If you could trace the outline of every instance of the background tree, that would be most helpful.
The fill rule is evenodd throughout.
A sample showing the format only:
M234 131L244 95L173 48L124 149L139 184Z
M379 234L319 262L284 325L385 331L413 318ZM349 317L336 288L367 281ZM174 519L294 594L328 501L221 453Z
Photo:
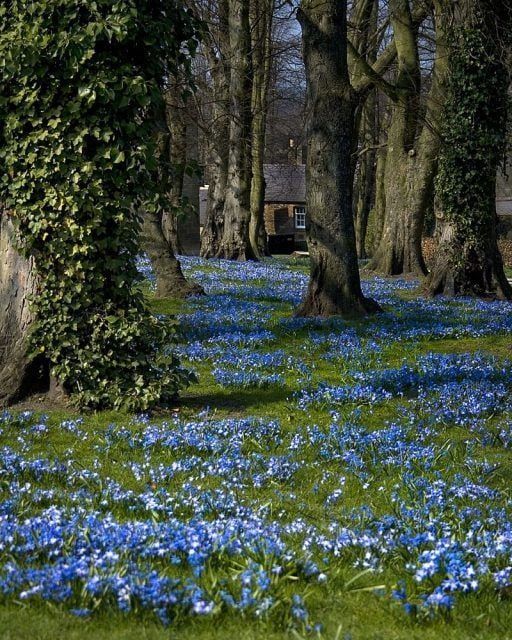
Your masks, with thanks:
M10 374L17 379L0 392L3 403L15 399L22 388L30 362L43 358L56 381L82 404L94 407L121 406L139 410L172 398L189 377L168 352L172 331L148 312L139 289L135 259L139 249L139 210L160 211L164 200L156 174L158 159L151 115L161 103L161 78L187 61L195 46L195 25L181 3L153 0L84 3L78 0L36 0L28 4L21 0L12 0L0 6L0 57L4 62L0 85L0 200L3 204L1 230L2 255L0 325L11 327L2 333L0 382ZM22 258L13 257L13 239ZM32 304L30 318L26 314L27 300ZM24 392L34 390L34 378Z
M201 134L205 142L204 156L206 161L205 178L209 186L207 200L206 217L201 236L201 257L210 258L219 255L224 226L224 208L228 176L230 109L230 55L229 32L229 0L217 0L219 1L195 2L193 6L195 11L207 26L203 38L201 52L205 63L196 77L200 76L200 92L196 94Z
M178 215L186 215L186 206L182 197L184 177L188 165L187 148L187 124L184 112L184 101L190 82L185 82L181 69L176 76L168 78L163 95L163 100L151 117L153 124L158 160L158 165L155 175L160 191L163 195L162 207L142 210L141 247L150 259L156 280L156 298L183 298L193 295L204 294L204 290L200 285L186 279L176 255L180 250L180 244L178 232Z
M195 9L209 26L200 52L207 66L199 69L201 92L197 93L202 135L205 141L206 172L205 179L209 187L206 218L201 237L201 256L206 257L222 257L230 259L254 259L266 253L266 238L263 225L264 185L263 167L266 151L266 135L270 87L275 80L276 50L276 33L273 29L275 17L283 7L274 0L255 0L239 3L228 0L195 0Z
M384 179L385 199L385 214L381 239L368 268L387 275L410 274L422 276L426 274L421 245L425 214L433 195L433 185L441 139L439 133L439 121L448 64L441 16L436 15L436 52L431 88L422 106L422 72L419 54L418 18L423 19L426 14L420 11L417 18L412 11L408 0L391 0L389 4L391 21L397 54L397 75L392 87L386 87L392 102L391 120L387 137L387 153Z
M243 0L229 0L230 89L230 107L228 172L223 214L223 232L217 257L239 260L254 259L256 256L251 246L249 237L251 178L252 80L252 46L250 26L250 3Z
M268 253L264 223L264 207L265 191L264 168L266 133L270 84L271 80L273 46L272 43L274 14L276 9L276 0L251 0L252 65L253 82L252 91L251 174L250 215L249 238L252 250L255 256L259 257Z
M359 94L359 103L356 110L356 134L353 141L359 143L353 152L354 176L354 215L356 235L356 246L358 258L362 259L366 258L365 244L369 213L373 205L375 189L375 170L378 132L377 127L377 92L375 87L369 87L368 91ZM380 41L380 33L378 28L379 6L378 0L359 0L353 3L349 26L349 36L353 47L363 59L371 65L376 63ZM357 66L352 63L352 73L357 73Z

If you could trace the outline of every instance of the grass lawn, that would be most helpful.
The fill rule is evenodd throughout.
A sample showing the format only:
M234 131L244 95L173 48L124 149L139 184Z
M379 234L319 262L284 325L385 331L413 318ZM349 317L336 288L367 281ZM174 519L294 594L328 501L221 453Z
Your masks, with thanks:
M170 300L151 302L156 313L180 317L183 337L177 347L185 364L197 371L199 381L183 392L179 408L140 418L111 412L77 415L69 410L18 410L0 419L0 635L1 639L232 639L322 638L331 640L512 639L512 418L511 304L474 301L423 300L413 281L366 279L365 292L380 301L385 313L359 322L303 320L292 317L307 280L305 260L282 259L253 265L184 259L187 273L202 283L210 294L183 304Z

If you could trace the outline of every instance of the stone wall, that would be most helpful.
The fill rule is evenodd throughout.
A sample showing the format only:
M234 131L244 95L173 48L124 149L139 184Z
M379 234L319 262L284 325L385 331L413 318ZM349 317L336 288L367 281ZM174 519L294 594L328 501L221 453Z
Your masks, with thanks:
M505 266L511 268L512 268L512 239L500 238L498 242ZM425 238L423 241L423 254L428 268L432 264L436 248L434 238Z

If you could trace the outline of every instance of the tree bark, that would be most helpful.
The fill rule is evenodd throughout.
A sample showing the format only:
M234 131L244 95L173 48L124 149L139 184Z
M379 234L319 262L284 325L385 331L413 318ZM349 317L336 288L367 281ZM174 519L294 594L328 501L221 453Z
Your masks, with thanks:
M376 94L373 90L364 103L361 129L362 133L362 148L363 154L360 158L358 175L356 185L356 193L354 210L357 254L359 259L367 258L366 239L369 215L374 203L375 195L377 130L376 129Z
M393 109L388 141L385 178L384 177L386 209L381 240L368 268L386 275L407 275L422 276L427 273L421 245L425 214L433 193L433 184L437 166L437 158L440 147L439 122L448 64L448 60L441 22L436 25L436 57L431 90L428 97L426 115L422 120L419 116L420 86L420 72L416 31L407 0L391 0L390 7L399 67L396 84L397 96Z
M382 236L386 207L385 177L387 154L387 148L384 147L378 150L376 162L375 177L375 201L373 209L372 234L372 241L369 249L370 257L374 254L380 244Z
M179 78L172 78L170 87L165 96L166 122L168 142L168 159L172 173L169 179L169 196L170 210L165 212L162 217L162 227L165 238L171 244L174 255L179 255L184 252L179 234L178 216L183 208L183 190L185 170L187 163L187 129L186 104L182 97L182 92L184 87L180 86Z
M251 173L251 124L252 72L251 39L249 13L249 3L245 0L229 0L229 25L231 60L230 69L230 123L227 185L224 206L224 230L217 257L233 260L248 260L257 258L249 241Z
M273 15L275 6L275 0L252 0L251 7L251 17L253 76L252 111L252 176L250 202L251 213L249 231L249 237L252 250L255 256L269 255L264 224L264 207L265 191L264 168L265 142L269 92L271 72Z
M449 94L445 104L444 123L444 141L441 153L436 193L436 233L437 245L435 261L426 284L427 293L431 295L467 295L505 299L512 299L512 288L506 277L496 237L496 176L500 161L503 156L507 124L509 73L506 64L506 44L511 44L512 12L506 1L464 0L451 7L438 1L438 12L449 26L451 60ZM480 31L478 40L474 36L475 31ZM464 118L464 130L459 124Z
M199 285L186 279L183 273L179 262L174 255L171 244L166 239L163 232L161 218L157 213L144 212L142 217L141 240L142 249L149 255L156 278L156 298L183 298L193 295L205 294L203 288Z
M7 212L0 209L0 406L5 406L35 391L47 390L49 383L48 369L42 359L28 356L28 336L34 320L30 307L30 298L37 294L37 282L33 260L27 260L20 255L15 248L15 226Z
M229 102L230 54L229 47L229 7L228 0L219 0L218 7L218 27L216 31L214 41L205 43L205 54L209 63L212 80L212 105L211 120L208 137L207 168L208 192L206 217L201 236L201 257L212 258L220 255L220 246L224 230L224 208L228 176L230 115Z
M372 204L374 194L375 180L376 93L376 89L372 87L355 95L358 97L354 127L353 173L354 195L354 217L356 237L356 246L358 258L362 259L366 258L365 241L369 214ZM379 4L377 0L357 0L353 5L350 18L351 28L349 34L350 41L360 57L370 65L374 65L377 59L378 41L377 37ZM356 77L358 71L353 59L349 58L349 73L350 77Z
M426 283L426 291L428 295L463 296L472 296L512 300L512 288L505 275L503 261L496 239L496 215L477 243L469 242L459 225L446 219L442 212L438 211L436 215L436 245L435 261Z
M167 194L167 200L171 209L160 213L145 211L141 212L140 244L142 249L149 256L156 279L156 298L172 297L180 298L204 293L203 287L186 279L176 258L175 247L180 248L177 230L177 219L173 207L180 207L183 184L183 177L186 160L186 130L183 138L183 128L181 122L184 114L175 113L178 102L174 103L174 108L169 108L171 98L168 94L165 98L165 108L156 110L153 118L159 163L157 176L163 193ZM175 128L176 148L172 151L171 126ZM172 80L175 92L181 91L176 77ZM172 122L174 115L179 122L173 124ZM181 99L176 97L172 99L177 101Z
M352 161L354 110L355 98L349 81L347 61L346 0L302 0L299 16L302 27L304 57L307 85L307 130L308 148L306 169L307 201L309 216L308 242L311 264L311 274L307 294L297 313L303 316L362 315L379 310L377 303L362 296L356 251L352 207Z

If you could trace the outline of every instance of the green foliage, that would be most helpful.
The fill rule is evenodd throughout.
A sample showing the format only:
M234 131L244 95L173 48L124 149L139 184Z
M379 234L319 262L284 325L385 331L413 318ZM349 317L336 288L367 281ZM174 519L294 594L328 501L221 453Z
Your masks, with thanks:
M500 161L504 154L508 105L507 95L509 78L496 35L489 23L495 19L494 15L486 16L479 14L462 25L457 21L453 21L449 40L453 45L451 57L447 100L444 108L443 137L444 141L436 184L436 194L440 208L448 221L453 223L457 231L461 250L455 257L463 266L466 255L471 252L477 260L481 249L493 228L496 172Z
M0 199L16 217L21 239L20 250L34 258L41 288L34 304L36 323L31 339L33 350L48 357L53 373L83 405L95 407L123 406L136 410L170 399L189 377L165 351L174 334L173 326L152 318L137 287L136 259L141 209L164 206L156 177L158 159L151 114L161 106L161 83L164 77L187 64L196 46L196 26L180 1L166 0L8 0L0 8Z

